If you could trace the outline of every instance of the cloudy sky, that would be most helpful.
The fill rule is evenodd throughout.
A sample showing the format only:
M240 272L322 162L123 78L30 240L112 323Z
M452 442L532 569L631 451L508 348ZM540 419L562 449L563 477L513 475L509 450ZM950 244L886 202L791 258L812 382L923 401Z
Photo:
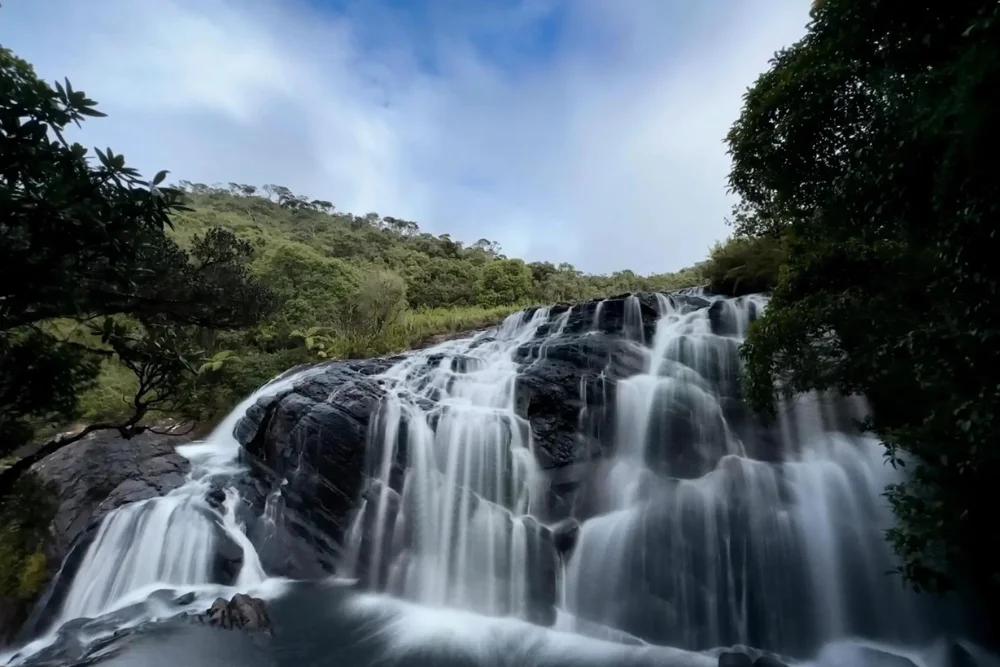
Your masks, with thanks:
M808 18L809 0L2 0L0 42L31 62L45 79L66 78L99 102L109 118L88 121L80 139L85 145L109 146L145 173L170 168L173 178L204 182L275 183L355 213L373 212L418 221L425 230L470 242L484 236L500 242L506 254L532 260L568 261L592 273L629 269L644 273L676 270L702 259L714 241L724 237L732 199L724 189L729 164L722 138L740 110L741 96L776 50L800 38Z

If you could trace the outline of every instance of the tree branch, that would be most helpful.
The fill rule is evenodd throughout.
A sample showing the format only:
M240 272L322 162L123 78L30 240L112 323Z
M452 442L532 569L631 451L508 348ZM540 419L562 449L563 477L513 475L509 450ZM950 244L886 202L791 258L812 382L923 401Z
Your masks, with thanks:
M146 412L132 414L126 421L115 423L106 422L91 424L75 434L63 437L58 436L31 453L26 455L4 470L0 472L0 501L10 493L18 479L32 466L39 461L67 446L74 443L99 430L117 430L124 438L128 439L142 431L142 427L136 427L137 423Z

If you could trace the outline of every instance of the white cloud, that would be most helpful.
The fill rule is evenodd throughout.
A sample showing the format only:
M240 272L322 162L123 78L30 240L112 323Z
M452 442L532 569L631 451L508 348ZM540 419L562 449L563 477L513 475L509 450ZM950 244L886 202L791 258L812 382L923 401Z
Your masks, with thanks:
M561 5L554 0L478 5L489 12L457 11L434 2L420 26L405 21L405 15L374 4L352 5L339 15L278 0L6 0L0 12L0 42L35 64L42 77L67 78L99 102L111 118L87 122L82 142L113 148L146 173L168 167L176 178L207 182L278 183L357 213L373 211L419 221L424 229L471 241L483 236L500 241L509 255L569 262L597 273L628 268L641 272L672 271L702 259L712 242L727 234L723 221L733 201L724 192L729 163L722 138L739 111L741 96L775 51L803 34L809 3L801 0L579 0ZM478 49L477 38L516 47L526 31L558 9L561 33L555 50L530 57Z

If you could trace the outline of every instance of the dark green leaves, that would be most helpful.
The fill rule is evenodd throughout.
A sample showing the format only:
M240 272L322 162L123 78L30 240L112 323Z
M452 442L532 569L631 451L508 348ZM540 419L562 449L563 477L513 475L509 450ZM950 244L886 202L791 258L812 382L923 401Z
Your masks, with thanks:
M179 404L181 383L195 372L191 362L202 354L190 338L193 327L240 328L257 322L274 307L273 295L252 280L248 267L253 248L230 233L213 230L196 240L191 255L167 235L171 215L182 209L180 191L160 186L168 172L160 171L150 183L110 148L95 149L96 160L88 160L86 148L65 141L62 133L66 125L100 115L93 102L67 80L50 85L38 79L29 63L0 48L0 376L0 448L13 449L30 437L32 424L50 419L61 422L73 418L78 394L93 381L100 360L112 355L138 376L140 393L132 398L133 416ZM97 322L93 336L66 336L59 328L67 321Z
M817 4L808 33L798 44L777 54L770 68L746 95L744 110L727 137L734 162L729 183L742 200L734 218L738 234L751 239L781 239L787 252L766 316L754 324L744 349L746 395L764 412L785 393L818 389L866 395L872 408L867 424L885 442L890 461L904 466L911 479L886 491L899 522L888 535L900 558L900 572L916 586L938 590L960 584L980 587L993 600L1000 599L996 560L1000 539L989 510L1000 478L1000 449L995 442L1000 422L1000 313L995 266L1000 179L996 178L995 146L1000 145L1000 20L1000 5L992 1L932 2L919 5L828 0Z

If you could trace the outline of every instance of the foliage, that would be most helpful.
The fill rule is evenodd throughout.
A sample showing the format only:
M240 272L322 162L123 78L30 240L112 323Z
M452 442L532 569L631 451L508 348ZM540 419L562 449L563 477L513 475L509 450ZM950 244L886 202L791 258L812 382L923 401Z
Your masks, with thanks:
M93 356L80 354L78 350L68 345L52 345L50 334L29 327L0 333L0 440L0 455L31 438L34 422L43 419L61 421L69 420L75 414L77 393L95 383L99 365Z
M609 276L586 275L569 264L529 263L505 257L497 243L484 238L466 246L446 235L435 236L422 231L416 223L371 213L360 217L338 211L331 203L298 195L280 185L207 185L182 181L177 188L185 194L185 209L174 213L172 235L182 247L189 247L208 229L223 228L257 249L250 268L253 277L276 295L278 306L262 324L231 333L204 331L202 369L191 395L205 420L228 409L235 401L290 366L314 361L399 352L443 335L493 325L518 308L532 303L583 300L638 290L669 290L701 284L703 276L696 268L644 278L626 270ZM106 383L122 381L103 366L97 388L84 394L84 405L100 404L105 410L90 408L92 414L121 410L120 392L107 391ZM217 369L220 350L233 354Z
M734 296L771 291L777 282L780 267L784 259L784 252L780 241L766 237L732 237L726 241L718 243L713 247L708 260L700 266L705 283L712 292Z
M586 300L637 290L666 291L699 285L703 279L698 268L644 277L627 270L608 275L587 275L567 263L556 265L544 261L527 264L505 257L497 243L483 238L467 246L445 234L437 236L422 231L417 223L371 213L361 216L341 212L321 200L315 207L307 197L293 194L284 186L209 185L182 181L178 187L186 193L186 210L175 215L175 236L184 246L192 236L211 226L220 226L255 244L259 251L254 264L255 275L278 294L284 304L275 319L282 321L282 336L288 336L293 328L330 327L336 318L334 313L347 296L356 292L365 276L380 269L393 271L405 280L408 307L422 309L508 306L525 303Z
M292 331L291 336L294 338L300 338L306 351L310 352L320 359L327 359L330 355L330 351L335 343L335 339L328 335L328 330L324 328L314 326L305 331L297 330Z
M170 236L171 214L181 210L182 191L161 186L167 172L159 172L149 183L110 150L96 150L94 161L83 146L64 140L65 127L101 115L94 102L65 82L54 87L38 79L30 65L0 47L0 416L0 452L9 451L29 440L38 421L66 420L77 413L80 393L95 383L102 359L115 359L137 375L137 393L131 398L132 414L125 422L112 425L126 431L153 409L177 410L186 394L182 385L190 377L191 361L200 354L192 336L197 328L236 329L255 324L275 306L273 294L252 279L249 269L254 247L225 228L207 228L192 236L186 250ZM70 319L90 329L89 334L60 335L53 322ZM6 470L0 492L9 492L11 481L30 463L25 461Z
M744 350L748 393L759 408L768 409L776 395L823 388L869 397L871 429L885 441L890 462L906 466L910 479L886 492L899 521L889 536L901 561L901 573L917 587L939 590L958 585L974 586L988 600L1000 600L1000 570L994 557L1000 548L992 508L1000 467L996 435L1000 426L1000 308L995 260L1000 192L994 162L1000 139L1000 4L984 0L939 1L917 4L828 0L816 3L807 36L779 54L746 96L744 110L728 136L734 162L729 182L742 199L735 218L738 235L783 241L787 255L766 315L754 325Z
M28 600L34 599L48 580L49 570L44 550L48 540L49 525L55 514L56 506L53 490L42 483L35 475L29 473L21 476L10 493L0 503L0 596Z
M399 275L390 271L382 270L371 273L365 278L358 291L348 299L341 307L337 323L338 332L347 342L351 355L370 350L374 344L399 317L406 307L406 284Z
M520 260L495 260L484 266L476 282L477 303L487 307L494 307L503 305L523 302L530 298L533 289L531 269Z
M326 257L308 245L289 241L268 242L256 268L256 277L282 296L281 306L270 321L275 330L282 335L290 335L293 328L330 325L338 316L341 304L357 291L360 276L358 270L337 258Z

